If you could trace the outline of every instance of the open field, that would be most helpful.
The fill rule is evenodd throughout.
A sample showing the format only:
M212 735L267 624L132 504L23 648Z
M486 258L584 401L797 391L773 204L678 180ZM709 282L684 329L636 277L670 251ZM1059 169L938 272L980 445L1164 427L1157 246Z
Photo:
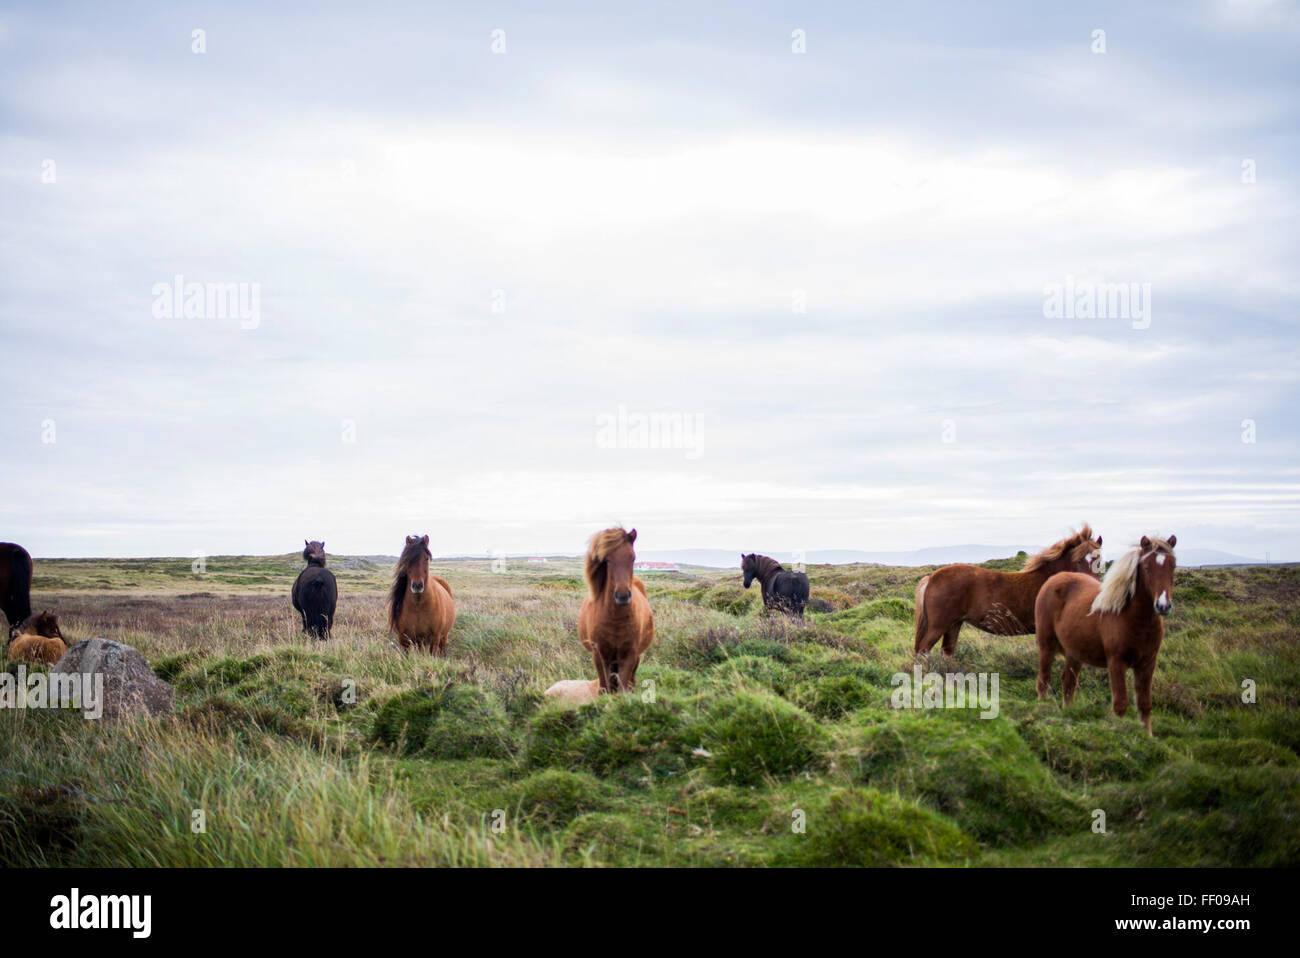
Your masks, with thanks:
M97 635L131 643L174 688L178 714L171 720L101 726L69 713L0 712L0 865L369 865L398 864L766 866L795 865L1296 865L1300 855L1300 567L1181 569L1155 683L1154 740L1144 734L1133 711L1121 721L1110 714L1108 684L1101 670L1085 670L1073 709L1036 701L1033 637L993 638L965 628L955 657L931 660L932 670L998 674L1001 711L986 721L974 710L901 711L890 708L891 676L912 670L912 594L923 569L857 566L809 567L819 609L804 626L763 618L757 589L743 591L737 570L646 575L658 636L638 674L645 690L569 712L545 701L541 691L558 678L593 677L593 666L575 636L583 589L576 559L510 566L496 575L485 561L432 564L455 589L459 616L444 660L398 653L384 632L385 593L391 566L382 560L331 558L341 591L334 638L325 644L302 637L288 598L298 557L209 558L205 574L193 575L189 560L37 560L33 607L57 610L69 642ZM1244 680L1257 683L1257 702L1242 702ZM191 829L198 809L207 829Z

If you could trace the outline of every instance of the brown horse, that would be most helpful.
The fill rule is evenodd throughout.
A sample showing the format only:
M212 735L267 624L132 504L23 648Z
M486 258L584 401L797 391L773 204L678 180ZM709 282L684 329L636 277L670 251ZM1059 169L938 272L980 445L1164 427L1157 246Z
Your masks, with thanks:
M1042 585L1056 572L1073 571L1097 576L1100 572L1100 535L1094 540L1089 526L1085 523L1080 530L1029 558L1022 572L1004 572L963 564L946 566L921 579L915 594L915 653L925 658L942 636L944 654L953 655L962 623L969 623L986 632L997 635L1022 635L1034 632L1034 602Z
M39 614L33 615L17 626L17 634L10 643L7 652L11 660L50 664L58 662L66 651L66 641L62 635L56 615L47 610Z
M1066 659L1062 674L1063 702L1067 707L1074 699L1081 664L1109 669L1113 711L1122 718L1128 708L1127 671L1132 667L1139 715L1146 730L1151 734L1151 684L1164 631L1162 618L1172 610L1176 536L1170 535L1167 540L1145 535L1136 547L1112 565L1102 583L1082 574L1064 573L1053 576L1039 593L1036 604L1036 638L1039 650L1038 697L1043 700L1050 689L1052 662L1059 651Z
M10 636L14 634L19 624L31 616L30 592L33 575L33 561L27 550L14 543L0 542L0 608L8 622Z
M397 563L389 603L389 629L397 635L402 650L408 650L413 644L432 653L445 654L447 639L455 620L455 606L449 584L440 577L429 573L430 552L428 548L429 536L407 536L403 552Z
M578 638L593 655L601 691L609 693L634 690L636 672L641 656L654 640L654 619L643 583L634 576L636 530L626 531L619 526L594 534L590 540L586 554L584 573L590 593L581 606L578 622Z

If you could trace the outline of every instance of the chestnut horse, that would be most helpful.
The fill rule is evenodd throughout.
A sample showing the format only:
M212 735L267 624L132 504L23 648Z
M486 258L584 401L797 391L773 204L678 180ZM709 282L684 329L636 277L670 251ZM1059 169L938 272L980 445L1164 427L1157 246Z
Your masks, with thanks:
M741 554L741 563L744 588L748 589L755 578L759 579L765 610L770 611L774 610L802 618L810 595L810 587L807 575L802 572L785 570L779 562L767 556L756 554Z
M326 555L323 541L305 541L305 546L302 555L307 564L297 577L291 591L291 602L294 609L300 613L304 633L320 639L327 639L330 635L337 602L337 585L334 575L326 567Z
M1042 585L1055 573L1069 571L1097 575L1101 572L1100 535L1094 540L1089 526L1085 523L1081 529L1029 558L1022 572L1005 572L964 564L946 566L922 578L918 584L915 597L915 653L926 659L934 644L942 637L944 654L953 655L962 623L969 623L986 632L997 635L1022 635L1034 632L1034 603Z
M0 608L7 620L11 637L16 632L17 626L31 615L30 592L33 575L33 561L27 550L14 543L0 542Z
M62 635L56 615L47 610L39 614L31 616L17 626L17 634L11 641L6 651L11 660L50 664L58 662L66 651L66 641Z
M429 573L430 552L428 548L429 536L408 536L402 554L398 560L389 601L389 629L397 635L402 650L408 650L413 644L432 653L445 654L447 639L455 620L455 606L449 584L440 577Z
M1052 663L1058 651L1066 656L1062 676L1063 702L1066 707L1073 701L1081 664L1109 669L1114 714L1123 718L1128 708L1127 671L1132 667L1139 717L1151 735L1151 684L1164 631L1162 618L1172 610L1176 536L1170 535L1167 540L1145 535L1137 546L1110 567L1103 582L1071 572L1054 575L1039 593L1036 604L1036 637L1039 653L1037 688L1040 701L1050 691Z
M590 592L579 612L578 633L580 641L593 655L601 691L609 693L634 690L636 672L641 656L654 640L654 619L643 582L634 576L636 530L626 531L619 526L594 534L590 540L585 559L584 576Z

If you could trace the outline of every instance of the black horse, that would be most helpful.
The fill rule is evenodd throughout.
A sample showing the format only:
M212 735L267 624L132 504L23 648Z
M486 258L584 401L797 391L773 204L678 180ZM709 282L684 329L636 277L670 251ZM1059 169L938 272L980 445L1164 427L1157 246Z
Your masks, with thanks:
M337 586L334 574L325 568L326 556L323 541L305 541L303 556L308 565L300 573L292 588L292 602L294 609L301 614L304 632L320 639L327 639L330 635L337 602Z
M785 570L775 559L757 554L742 555L741 567L744 574L744 586L747 590L756 577L760 581L765 610L776 610L802 619L809 598L810 588L808 577L802 572Z
M33 574L33 560L25 548L12 543L0 543L0 608L8 622L10 635L16 630L17 626L31 616L30 592Z

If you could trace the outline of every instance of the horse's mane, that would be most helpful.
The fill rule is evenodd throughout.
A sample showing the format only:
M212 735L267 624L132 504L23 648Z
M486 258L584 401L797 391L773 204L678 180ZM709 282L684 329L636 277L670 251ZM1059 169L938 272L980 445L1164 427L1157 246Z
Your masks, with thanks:
M431 559L431 552L421 538L407 543L395 567L394 578L389 597L389 629L396 632L408 585L408 568L423 554Z
M1027 560L1023 571L1030 572L1039 571L1049 564L1068 554L1072 560L1082 559L1093 547L1093 532L1088 524L1084 523L1080 530L1046 548Z
M762 581L766 581L768 577L772 574L783 570L783 566L776 560L768 556L755 554L754 559L755 574Z
M1150 541L1150 547L1145 551L1139 543L1114 562L1106 572L1099 592L1093 601L1090 612L1120 613L1135 593L1139 562L1147 554L1154 552L1173 554L1173 548L1165 539L1153 534L1147 537Z
M326 556L324 550L324 542L314 541L305 544L303 552L303 558L308 566L318 566L322 568L326 567ZM311 547L314 546L320 546L319 552Z
M605 588L606 572L603 564L611 553L631 539L628 532L621 527L612 527L594 534L589 540L584 565L584 577L593 600L598 598Z

